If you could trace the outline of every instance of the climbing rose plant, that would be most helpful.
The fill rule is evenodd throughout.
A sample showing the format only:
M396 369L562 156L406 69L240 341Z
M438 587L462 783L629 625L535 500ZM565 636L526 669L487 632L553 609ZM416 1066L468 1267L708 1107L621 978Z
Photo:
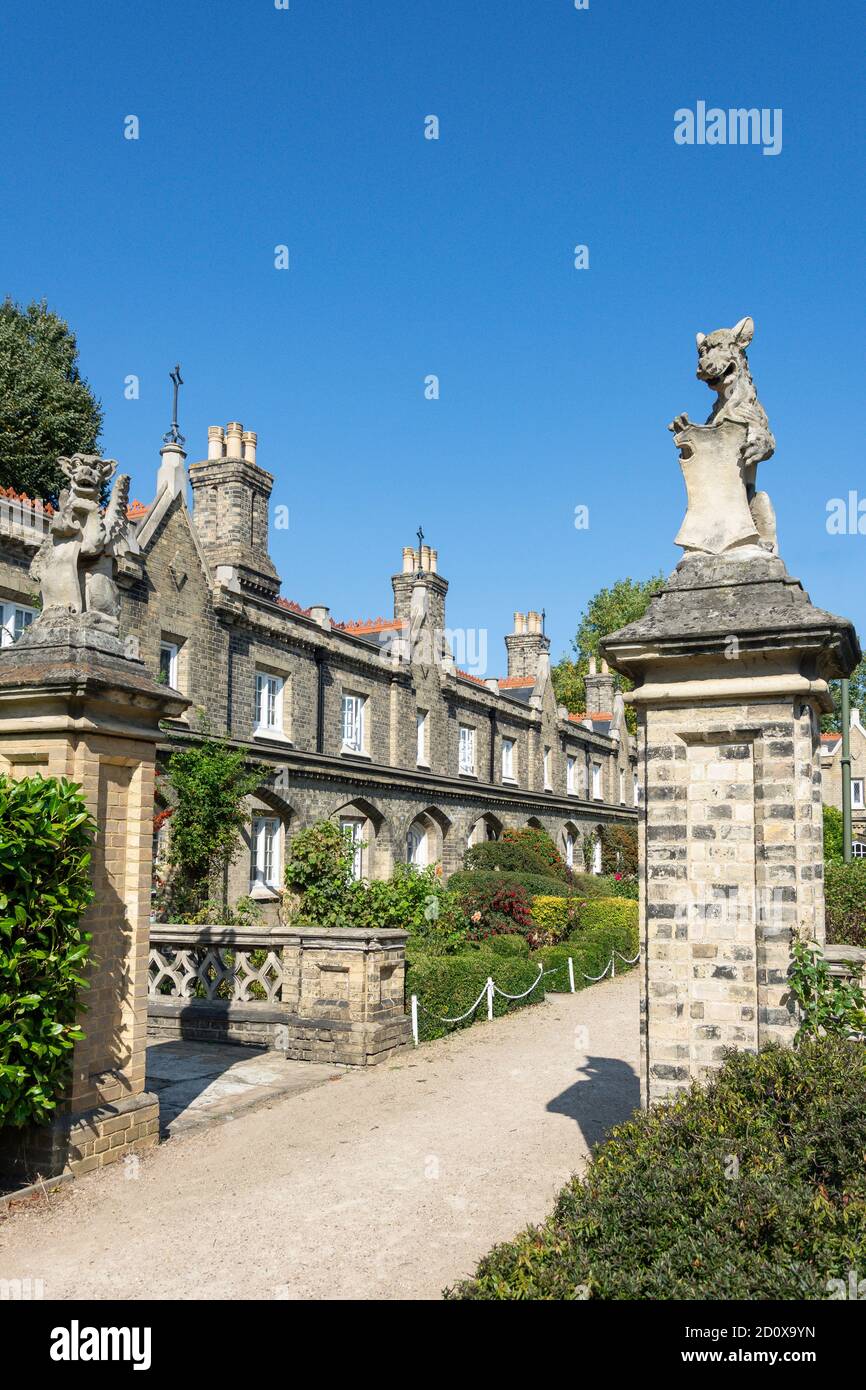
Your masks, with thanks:
M79 994L87 986L82 974L92 938L80 928L80 917L94 897L90 877L91 847L95 830L79 788L69 781L37 776L14 781L0 773L0 1127L47 1122L68 1079L73 1044L85 1035L75 1021L80 1008Z

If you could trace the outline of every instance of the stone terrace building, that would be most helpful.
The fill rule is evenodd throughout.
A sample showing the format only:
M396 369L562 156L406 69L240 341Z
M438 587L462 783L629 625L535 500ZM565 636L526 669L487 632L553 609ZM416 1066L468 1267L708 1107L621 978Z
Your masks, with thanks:
M448 874L460 867L467 844L498 837L504 827L541 826L553 836L566 860L583 869L586 856L597 870L596 827L635 821L635 755L607 667L587 677L588 714L576 717L557 705L550 677L549 644L539 613L515 614L514 631L506 636L507 676L495 680L459 668L461 634L446 627L447 582L439 572L436 550L404 548L400 570L392 576L393 618L335 622L323 603L305 607L285 597L267 545L272 477L256 460L257 435L234 423L208 430L208 456L188 468L193 510L188 510L186 456L178 442L163 446L153 504L133 503L131 546L120 562L121 629L148 665L193 702L189 714L171 725L174 734L193 738L198 714L271 771L253 802L249 843L231 871L230 902L247 893L265 902L277 896L288 839L299 829L325 817L337 820L356 841L356 874L384 878L396 862L441 863ZM0 496L0 590L2 641L9 642L32 617L35 587L27 571L46 528L46 507L23 498Z

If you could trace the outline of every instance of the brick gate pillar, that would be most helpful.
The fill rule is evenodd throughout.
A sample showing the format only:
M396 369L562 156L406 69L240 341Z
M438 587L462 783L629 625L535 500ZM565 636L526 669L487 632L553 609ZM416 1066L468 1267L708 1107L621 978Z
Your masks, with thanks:
M601 648L613 665L633 679L637 688L627 698L638 711L640 796L641 1046L643 1104L669 1099L720 1064L726 1046L755 1050L772 1039L791 1042L798 1022L786 980L794 936L824 941L820 715L832 708L827 681L850 673L860 656L851 624L813 606L798 580L789 576L780 557L753 550L745 559L735 550L720 555L692 554L683 559L643 618L605 639Z
M96 896L81 925L93 935L81 1024L87 1036L73 1047L71 1080L53 1123L23 1131L5 1130L0 1138L0 1171L19 1180L61 1172L65 1166L80 1174L158 1142L158 1098L145 1090L147 983L155 761L160 718L180 714L189 702L151 677L139 660L126 658L118 639L71 622L29 631L17 644L0 652L0 771L14 777L36 775L64 777L80 785L97 829L91 865Z

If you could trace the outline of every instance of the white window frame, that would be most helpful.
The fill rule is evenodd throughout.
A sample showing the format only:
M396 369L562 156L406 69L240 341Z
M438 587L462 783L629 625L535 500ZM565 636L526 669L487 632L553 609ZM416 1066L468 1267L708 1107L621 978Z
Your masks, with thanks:
M624 769L620 768L619 773L619 798L620 804L625 805L625 773Z
M0 604L0 647L11 646L36 617L39 610L26 605L11 601Z
M552 790L552 778L551 774L552 762L552 750L550 746L545 746L543 752L543 778L544 790L548 791Z
M638 771L633 771L633 802L634 806L638 806L639 802L639 780Z
M461 775L476 775L476 729L472 726L460 725L458 735L458 770Z
M175 643L164 639L160 643L160 674L162 674L163 655L168 653L168 670L166 674L166 682L168 686L177 690L179 645Z
M592 798L596 800L603 800L602 779L602 764L593 760L591 764L592 776Z
M574 755L568 754L566 761L566 791L568 795L574 795L576 792L576 770L577 760Z
M866 858L866 843L855 839L852 843L852 858Z
M283 718L285 681L283 677L263 669L256 668L255 675L254 716L254 736L275 737L284 737L284 723Z
M566 831L565 839L566 859L566 864L568 868L574 868L574 855L576 840L572 831Z
M503 737L501 751L502 777L502 781L515 782L514 762L515 744L515 739L510 737Z
M429 845L428 832L423 826L413 823L407 832L407 863L418 868L426 867L429 862Z
M366 822L363 817L353 816L341 816L339 822L340 831L350 839L353 853L352 869L351 869L353 880L360 881L364 876L364 833Z
M599 876L602 872L602 845L600 835L596 834L593 845L592 864L592 873Z
M366 713L367 697L351 691L343 691L341 699L341 749L343 753L364 754L366 747Z
M851 783L851 810L863 810L866 803L864 803L864 778L852 778Z
M280 821L276 816L256 815L251 818L250 855L250 889L275 891L279 889L280 867Z
M416 713L416 763L420 766L429 766L429 758L427 745L428 737L428 712L419 709Z

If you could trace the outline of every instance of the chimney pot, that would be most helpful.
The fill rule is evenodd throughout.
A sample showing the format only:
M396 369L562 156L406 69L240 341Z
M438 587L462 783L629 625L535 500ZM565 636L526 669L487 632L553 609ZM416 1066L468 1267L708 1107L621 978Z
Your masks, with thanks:
M227 424L225 433L226 443L226 457L237 459L243 458L243 427L240 422L234 421Z
M221 426L213 426L208 428L208 459L214 459L223 457L224 449L224 432Z
M243 442L243 452L245 460L254 464L256 462L257 440L257 434L253 431L244 431L242 436Z
M402 555L403 559L402 569L403 573L412 573L415 568L415 550L411 547L403 547Z

